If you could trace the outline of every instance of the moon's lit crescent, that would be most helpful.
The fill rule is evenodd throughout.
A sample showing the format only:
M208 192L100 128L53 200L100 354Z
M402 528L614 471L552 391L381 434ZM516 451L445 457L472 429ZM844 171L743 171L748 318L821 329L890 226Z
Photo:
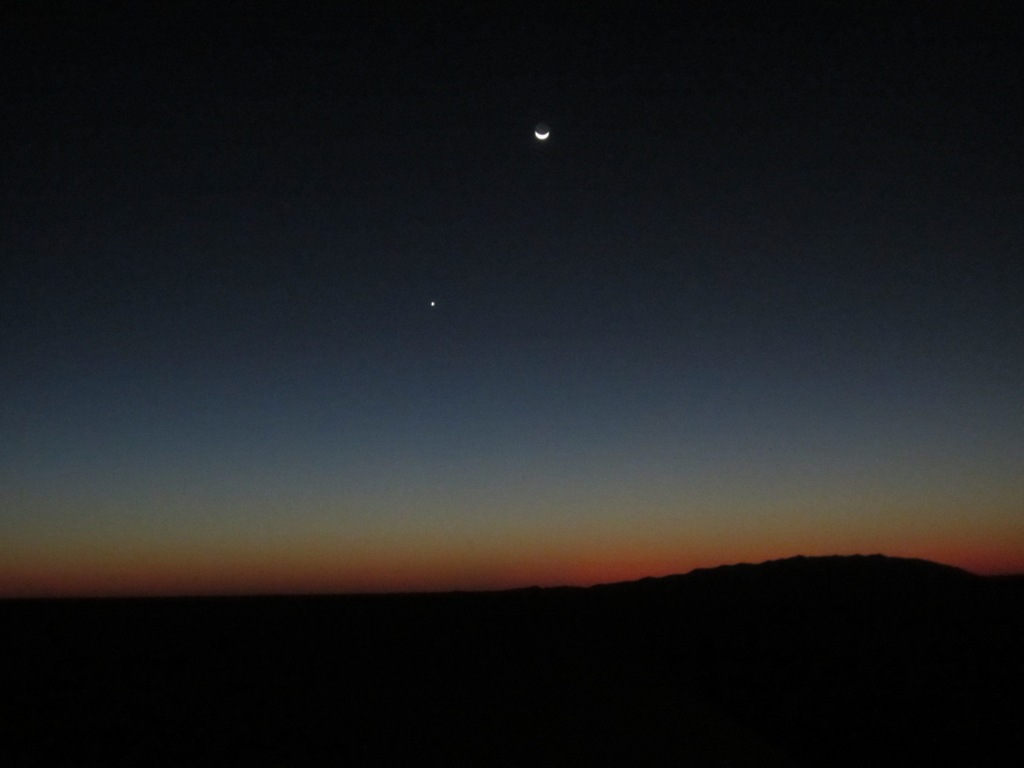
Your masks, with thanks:
M550 134L550 131L541 132L539 131L535 131L535 135L537 139L542 140L546 140Z

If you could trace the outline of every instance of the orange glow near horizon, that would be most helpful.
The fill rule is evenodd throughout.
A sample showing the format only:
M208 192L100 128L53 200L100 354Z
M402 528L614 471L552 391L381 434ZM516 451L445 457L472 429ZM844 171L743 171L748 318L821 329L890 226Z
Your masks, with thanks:
M798 555L882 554L931 560L985 575L1024 573L1024 552L1017 541L1005 541L1001 547L948 536L914 547L864 540L859 547L829 548L826 542L805 539L798 548L787 550L780 541L760 545L705 541L689 547L674 541L663 547L592 547L586 550L550 549L527 554L512 551L473 553L450 551L431 554L410 549L389 554L364 552L346 557L330 550L214 554L156 553L101 557L82 555L61 561L26 558L0 567L0 597L52 597L430 592L461 590L495 590L534 586L582 586L683 573L696 569L741 562L755 563Z

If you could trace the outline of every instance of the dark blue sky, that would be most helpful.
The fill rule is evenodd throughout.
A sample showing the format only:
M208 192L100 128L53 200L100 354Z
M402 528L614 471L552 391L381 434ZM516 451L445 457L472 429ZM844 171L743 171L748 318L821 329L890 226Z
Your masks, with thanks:
M839 3L735 13L717 7L687 12L603 3L578 12L556 3L497 12L472 4L161 4L153 8L118 4L14 10L3 26L3 280L0 284L0 550L7 562L0 586L10 592L366 588L479 586L637 576L747 558L869 550L934 557L990 571L1024 565L1023 400L1024 156L1020 21L1010 6L942 13L923 4L866 10ZM538 121L552 126L547 143L532 137Z

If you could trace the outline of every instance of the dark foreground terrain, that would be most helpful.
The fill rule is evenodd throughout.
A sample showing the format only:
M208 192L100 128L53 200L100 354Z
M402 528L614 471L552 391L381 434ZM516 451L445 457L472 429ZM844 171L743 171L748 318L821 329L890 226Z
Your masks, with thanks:
M797 558L591 588L406 596L233 598L0 602L0 764L5 766L454 765L807 766L1020 765L1024 735L1024 579L984 578L933 563L874 557Z

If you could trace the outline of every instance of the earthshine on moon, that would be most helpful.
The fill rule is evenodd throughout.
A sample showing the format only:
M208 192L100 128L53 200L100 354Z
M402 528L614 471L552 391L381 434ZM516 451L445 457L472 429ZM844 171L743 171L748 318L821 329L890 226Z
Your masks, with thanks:
M544 123L539 123L535 129L535 135L538 140L546 140L550 134L549 127Z

